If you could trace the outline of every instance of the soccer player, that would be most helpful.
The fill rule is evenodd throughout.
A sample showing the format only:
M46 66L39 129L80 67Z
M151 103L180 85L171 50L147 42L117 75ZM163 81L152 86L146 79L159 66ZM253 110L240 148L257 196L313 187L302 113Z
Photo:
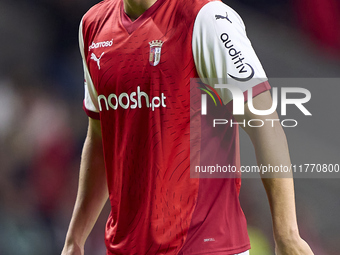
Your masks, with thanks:
M84 108L89 117L88 133L84 145L81 162L78 194L62 255L84 255L84 244L108 197L112 206L105 230L105 241L108 255L120 254L249 254L250 247L245 218L239 204L240 178L209 179L205 178L190 178L190 137L193 132L201 137L201 143L196 155L205 145L204 130L190 130L190 122L199 120L192 105L190 79L200 77L203 82L209 83L208 78L223 78L227 83L236 85L243 91L253 89L253 103L256 109L268 109L271 104L269 89L262 67L246 35L243 22L235 11L220 1L198 0L105 0L95 6L86 13L81 22L79 36L85 76L85 91ZM263 183L267 192L272 214L277 255L302 255L313 254L307 243L300 238L296 220L293 183L292 178L264 178ZM268 127L257 129L245 128L255 147L258 163L264 165L289 165L290 161L284 133L280 125L276 123L274 128ZM234 165L239 165L238 138L237 127L226 129L225 162ZM224 105L231 100L230 95L219 90ZM250 119L255 117L247 109L243 118ZM275 113L265 118L278 118Z

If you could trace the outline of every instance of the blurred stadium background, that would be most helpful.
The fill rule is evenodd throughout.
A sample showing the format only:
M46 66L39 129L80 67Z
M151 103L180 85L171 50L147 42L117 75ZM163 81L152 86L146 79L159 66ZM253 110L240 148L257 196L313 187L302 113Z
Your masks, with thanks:
M75 200L81 149L87 129L87 117L82 110L83 90L83 74L78 45L78 25L83 14L98 0L0 0L0 225L0 255L51 255L60 254ZM224 0L228 4L239 12L246 24L248 35L269 77L298 78L340 78L340 2L336 0ZM340 225L340 190L339 179L297 179L295 183L298 215L301 234L311 245L316 255L339 255ZM248 220L253 249L251 255L274 254L270 213L265 193L259 179L244 179L241 194L241 202ZM316 157L301 149L301 144L311 147L317 147L325 154L334 156L339 162L340 148L337 128L328 128L324 122L303 132L287 131L293 162L299 158L312 159ZM86 245L86 254L97 255L105 254L103 237L108 208L105 209ZM254 164L254 156L249 142L243 135L241 141L243 162ZM324 89L326 93L339 94L340 86L336 91ZM335 123L339 123L335 110ZM320 135L327 132L328 138ZM339 102L332 102L335 108Z

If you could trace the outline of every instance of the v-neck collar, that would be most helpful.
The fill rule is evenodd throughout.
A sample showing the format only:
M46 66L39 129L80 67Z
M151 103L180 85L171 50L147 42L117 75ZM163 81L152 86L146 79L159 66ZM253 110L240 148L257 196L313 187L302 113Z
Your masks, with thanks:
M121 0L121 7L120 5L121 13L121 20L122 24L128 33L130 34L135 31L138 27L152 15L166 0L158 0L141 15L136 19L137 20L131 21L131 20L125 12L124 9L124 5L123 0Z

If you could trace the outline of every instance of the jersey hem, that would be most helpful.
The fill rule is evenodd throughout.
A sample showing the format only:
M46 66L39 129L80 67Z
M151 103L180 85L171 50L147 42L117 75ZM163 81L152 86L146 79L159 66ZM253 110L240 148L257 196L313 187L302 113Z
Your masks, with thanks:
M89 117L93 119L100 120L100 114L98 112L94 112L90 110L87 109L85 105L85 102L83 102L83 109L87 115Z
M266 91L271 89L271 87L268 81L265 81L249 89L253 89L253 98L262 93ZM232 112L233 106L233 100L232 100L226 104L227 109ZM247 103L248 99L248 94L246 90L243 94L244 98L244 103Z
M263 82L257 85L252 88L253 90L253 98L262 93L266 91L271 89L271 87L268 81L264 81L266 82ZM248 95L247 91L245 92L244 93L244 102L246 103L248 100Z
M223 249L211 251L204 251L197 253L184 253L180 255L204 255L208 254L225 255L232 255L242 253L247 251L250 250L251 247L249 243L245 245L238 248L230 249Z

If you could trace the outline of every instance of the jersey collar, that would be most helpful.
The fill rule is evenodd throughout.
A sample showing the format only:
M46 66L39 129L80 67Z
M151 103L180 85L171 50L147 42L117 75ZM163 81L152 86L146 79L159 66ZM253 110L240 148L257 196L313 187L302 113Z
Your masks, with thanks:
M130 34L133 32L150 17L156 12L156 10L167 0L158 0L140 16L135 20L133 22L124 11L124 7L123 0L121 2L120 10L121 8L121 20L122 24L128 33Z

